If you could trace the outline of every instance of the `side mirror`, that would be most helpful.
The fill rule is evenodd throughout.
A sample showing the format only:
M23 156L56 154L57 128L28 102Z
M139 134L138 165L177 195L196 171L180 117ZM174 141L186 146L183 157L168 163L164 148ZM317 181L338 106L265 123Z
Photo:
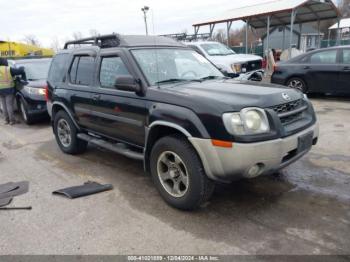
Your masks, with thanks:
M115 85L116 89L124 91L135 92L137 93L141 91L142 89L141 85L133 76L129 75L120 75L122 76L118 76L115 81Z

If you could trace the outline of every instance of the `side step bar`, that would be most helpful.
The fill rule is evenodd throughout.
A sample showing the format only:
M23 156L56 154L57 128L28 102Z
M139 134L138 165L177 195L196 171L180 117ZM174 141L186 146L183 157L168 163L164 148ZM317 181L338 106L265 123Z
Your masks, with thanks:
M78 133L77 136L80 139L88 142L98 146L114 152L125 156L132 159L139 160L143 160L145 156L141 153L134 151L129 148L126 147L125 144L120 143L116 143L116 144L108 142L102 139L97 138L84 133Z

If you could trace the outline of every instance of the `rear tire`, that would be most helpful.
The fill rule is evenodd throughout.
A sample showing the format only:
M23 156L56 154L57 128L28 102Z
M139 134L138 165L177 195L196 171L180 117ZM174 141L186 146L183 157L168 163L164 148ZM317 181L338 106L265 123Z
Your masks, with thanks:
M53 128L57 143L63 152L69 154L78 154L82 153L86 150L88 142L79 139L77 136L77 129L73 122L69 116L65 111L62 110L55 114L54 121L54 126Z
M215 187L214 182L207 177L204 170L200 159L191 144L183 137L179 135L174 135L160 138L152 148L150 159L150 166L152 178L157 189L162 197L169 205L182 210L193 210L198 208L211 197Z
M307 86L304 80L298 77L293 77L288 80L286 85L291 88L300 90L301 92L306 93L308 92Z

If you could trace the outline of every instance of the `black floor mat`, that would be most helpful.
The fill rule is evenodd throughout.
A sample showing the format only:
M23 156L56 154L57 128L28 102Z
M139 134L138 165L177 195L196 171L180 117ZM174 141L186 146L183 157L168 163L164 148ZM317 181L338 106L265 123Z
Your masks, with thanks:
M9 192L19 188L19 187L16 183L11 182L4 184L0 185L0 194L3 193Z
M4 199L0 199L0 207L2 207L8 205L12 202L12 198L6 198Z
M53 194L60 194L65 196L71 199L85 196L97 193L102 192L113 189L113 186L110 184L103 185L95 182L89 182L91 181L84 183L83 185L71 187L66 188L54 191Z
M0 199L5 199L10 198L27 193L29 189L29 182L27 181L23 181L21 182L15 182L17 183L12 182L1 185L0 186Z

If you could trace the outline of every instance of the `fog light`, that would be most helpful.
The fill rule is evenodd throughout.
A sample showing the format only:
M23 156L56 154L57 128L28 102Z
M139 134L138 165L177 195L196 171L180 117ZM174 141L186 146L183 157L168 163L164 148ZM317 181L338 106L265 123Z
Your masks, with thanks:
M246 176L249 178L253 178L261 174L263 170L264 166L263 164L259 163L257 164L252 166L248 171Z

